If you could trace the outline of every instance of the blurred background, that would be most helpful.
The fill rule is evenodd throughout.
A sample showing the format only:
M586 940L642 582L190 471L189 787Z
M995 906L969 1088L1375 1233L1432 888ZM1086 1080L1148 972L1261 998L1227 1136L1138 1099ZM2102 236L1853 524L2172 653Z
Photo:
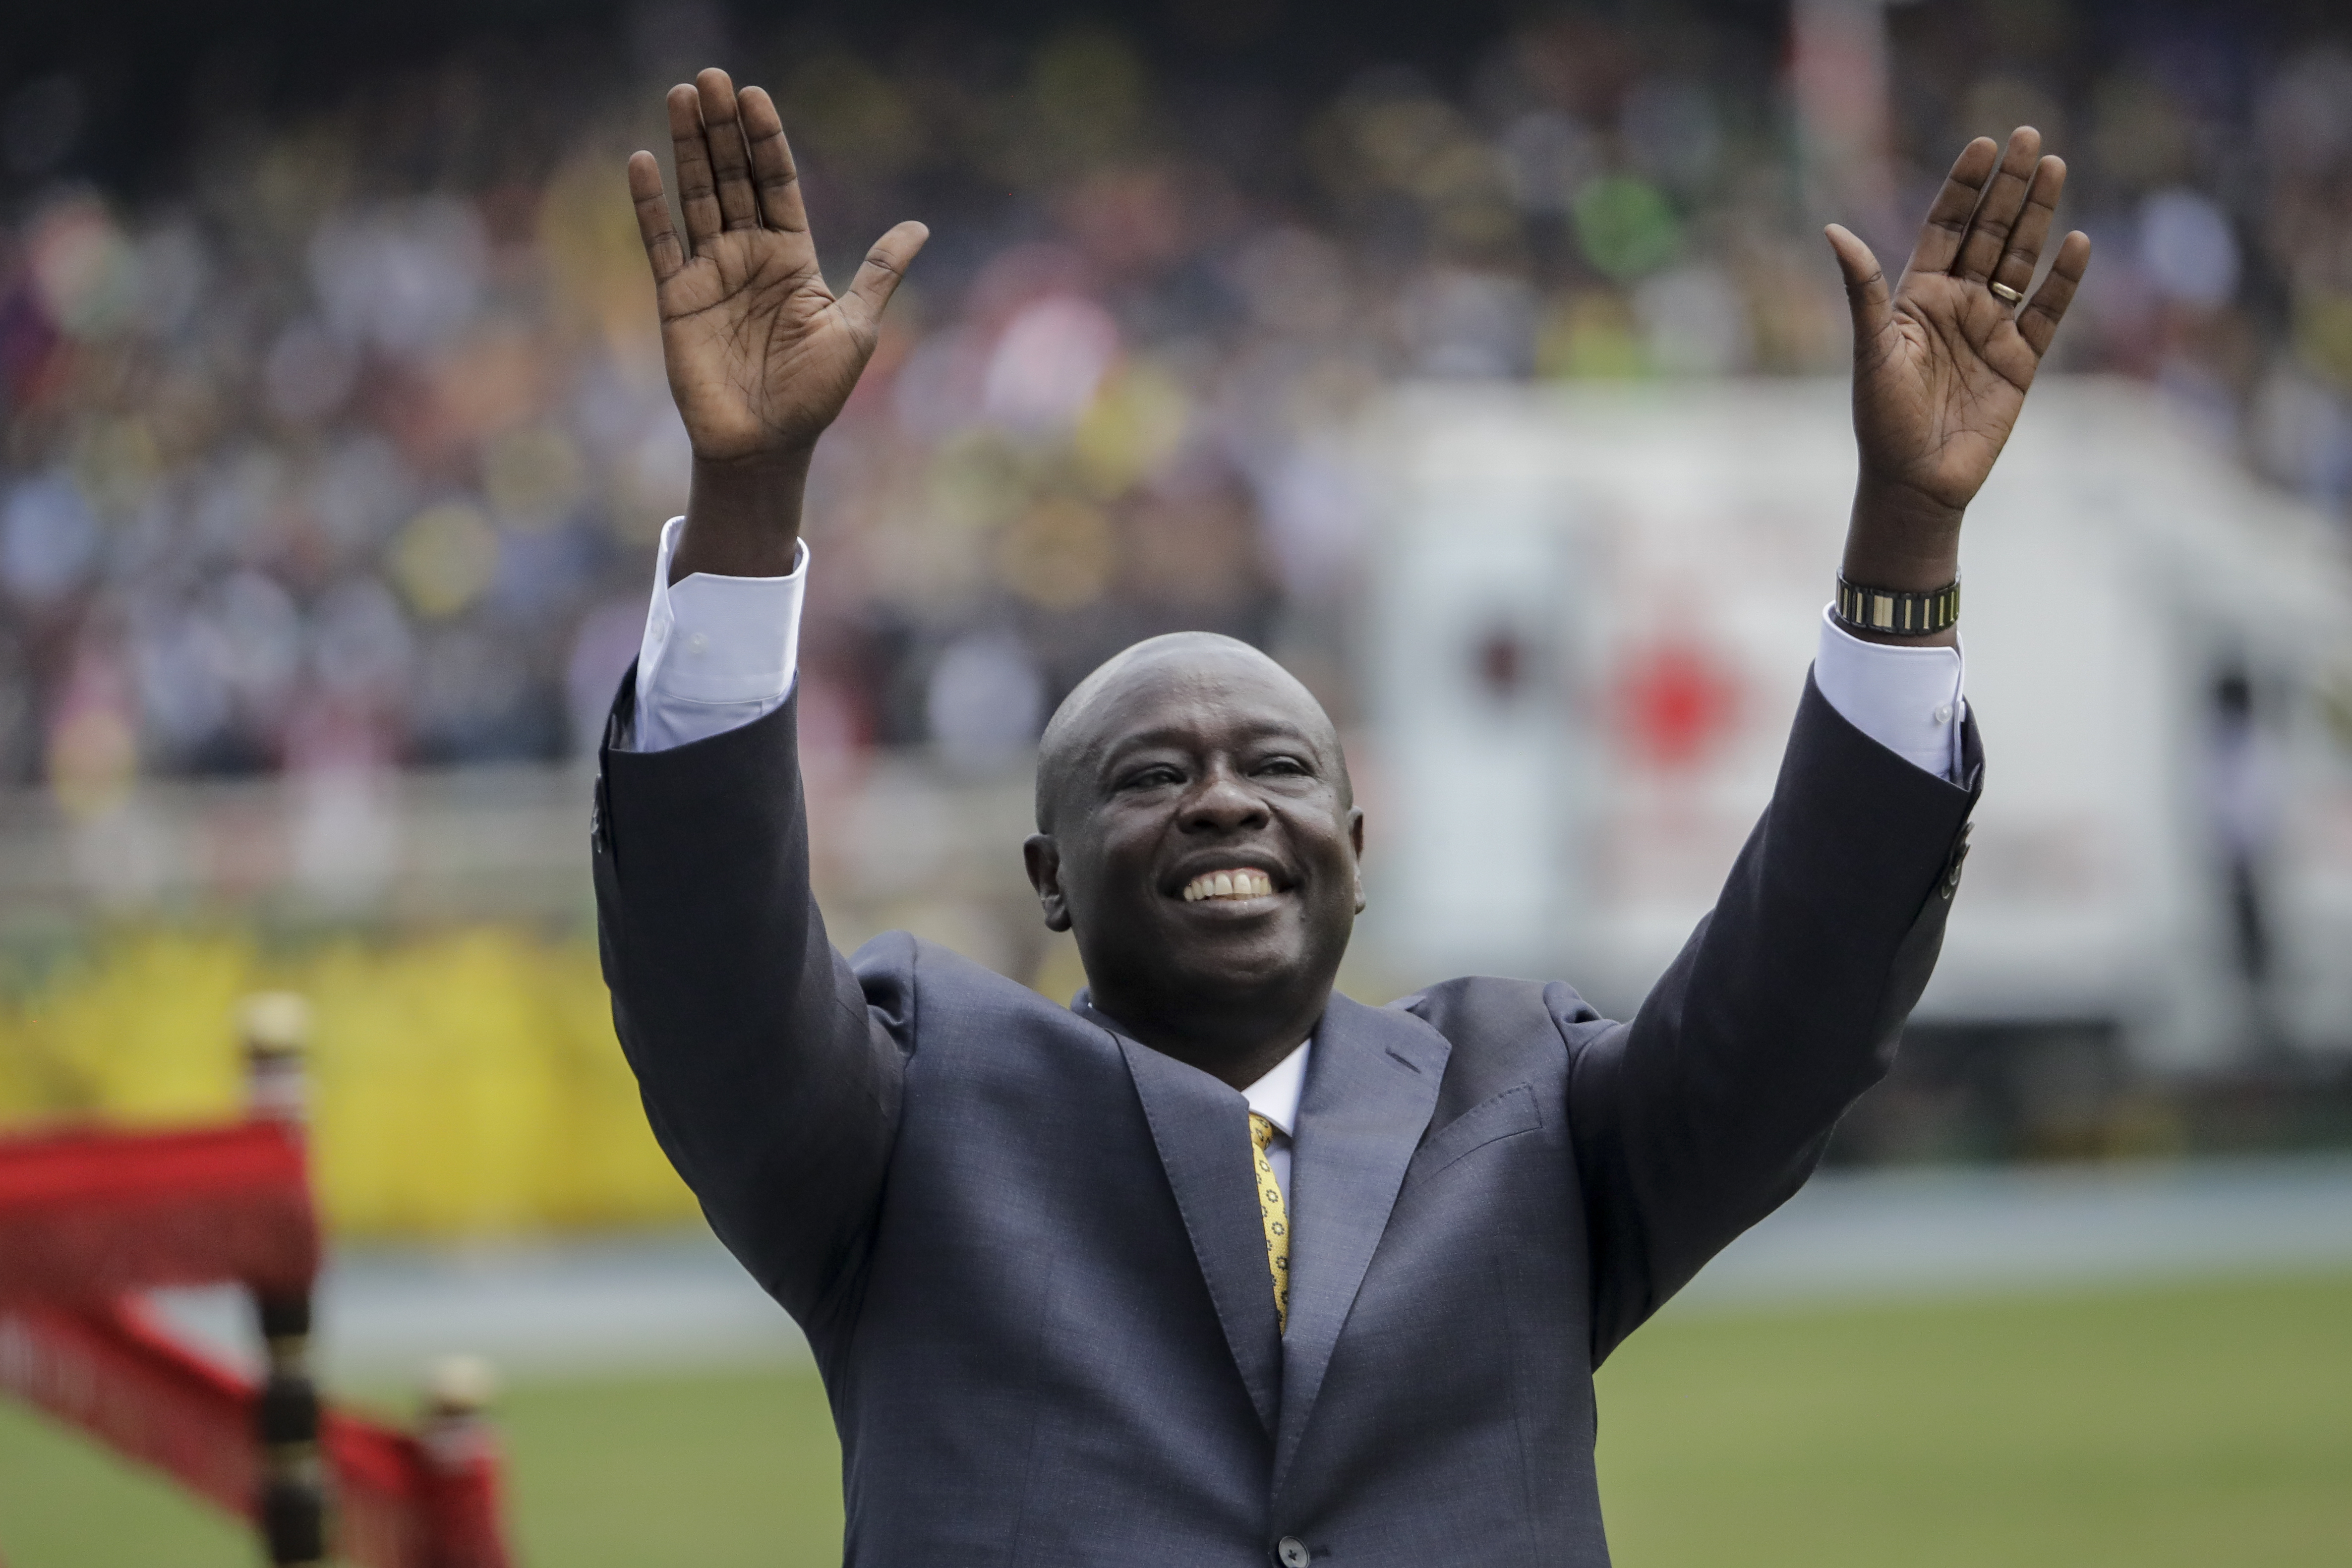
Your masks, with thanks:
M1764 800L1811 650L1852 483L1843 300L1819 225L1844 220L1894 266L1957 147L2031 122L2073 170L2062 221L2094 235L2095 266L1969 535L1969 674L1992 772L1945 962L1893 1077L1841 1127L1827 1176L1612 1365L1604 1481L1623 1562L2339 1562L2352 1537L2352 1364L2338 1328L2352 1296L2352 27L2333 6L1733 0L1669 6L1206 1L998 6L671 4L90 4L12 19L0 95L0 1132L83 1119L160 1126L237 1113L236 998L268 984L313 998L316 1171L340 1251L324 1332L344 1385L390 1390L434 1350L485 1349L509 1365L517 1503L533 1562L828 1561L840 1520L822 1399L789 1328L716 1252L645 1130L596 972L584 843L590 753L642 627L654 541L688 475L621 171L632 148L665 150L661 90L711 62L777 93L831 277L902 216L934 233L813 479L801 683L818 878L841 946L908 925L1064 998L1082 978L1021 881L1030 745L1056 700L1097 661L1142 635L1204 626L1263 644L1321 695L1345 729L1371 822L1374 904L1343 983L1373 1001L1464 969L1561 976L1628 1009L1690 929ZM238 1537L97 1454L0 1411L0 1549L23 1563L237 1562ZM178 1304L192 1331L235 1338L233 1314L201 1295Z

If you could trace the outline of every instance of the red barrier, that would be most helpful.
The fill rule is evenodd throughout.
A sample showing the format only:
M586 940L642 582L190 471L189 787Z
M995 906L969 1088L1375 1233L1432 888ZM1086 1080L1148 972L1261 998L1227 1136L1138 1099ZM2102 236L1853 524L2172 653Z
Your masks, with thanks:
M0 1309L0 1390L19 1396L236 1514L256 1519L260 1477L255 1443L256 1385L177 1340L140 1303L125 1300L93 1309L23 1304ZM467 1412L438 1415L421 1437L331 1410L326 1414L321 1435L340 1557L366 1568L509 1568L498 1521L498 1458L485 1423Z
M166 1472L188 1489L233 1513L249 1513L257 1490L257 1454L251 1436L253 1389L245 1379L181 1348L134 1303L123 1301L94 1309L26 1304L0 1309L0 1387L97 1437L119 1452Z
M144 1134L82 1131L0 1141L0 1394L15 1394L257 1526L273 1564L318 1564L331 1540L340 1559L367 1568L509 1568L499 1525L497 1452L478 1410L479 1375L441 1392L419 1437L322 1407L308 1371L312 1290L321 1249L303 1147L301 1052L309 1012L300 998L276 992L249 999L246 1025L253 1119L233 1127ZM174 1338L130 1291L157 1286L234 1281L252 1291L268 1357L266 1377L257 1385Z
M306 1292L320 1264L320 1245L299 1126L275 1121L255 1121L226 1128L141 1134L83 1131L0 1143L0 1301L100 1301L132 1289L233 1280L267 1295Z

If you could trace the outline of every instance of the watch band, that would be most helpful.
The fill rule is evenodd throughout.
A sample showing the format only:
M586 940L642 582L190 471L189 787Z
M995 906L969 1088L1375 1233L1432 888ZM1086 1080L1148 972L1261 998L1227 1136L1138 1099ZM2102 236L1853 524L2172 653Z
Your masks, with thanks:
M1837 578L1833 614L1842 624L1851 629L1905 637L1927 636L1956 624L1959 615L1960 582L1958 579L1939 589L1924 592L1901 591L1853 584L1841 573Z

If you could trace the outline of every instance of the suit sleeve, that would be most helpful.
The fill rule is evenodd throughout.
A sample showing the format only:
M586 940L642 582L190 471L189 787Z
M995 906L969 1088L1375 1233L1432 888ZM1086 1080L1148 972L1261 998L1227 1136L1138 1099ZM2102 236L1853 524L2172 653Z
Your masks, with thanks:
M878 963L862 980L831 946L810 889L807 831L796 747L796 698L743 727L655 754L616 749L612 738L628 734L635 670L624 678L600 763L593 839L601 956L618 1033L657 1138L728 1248L806 1329L846 1310L868 1246L898 1122L906 1052L911 1040L912 960Z
M1972 721L1963 735L1963 788L1929 774L1864 735L1839 715L1809 679L1771 801L1740 852L1716 904L1627 1025L1602 1020L1564 987L1553 987L1554 1019L1570 1048L1570 1109L1594 1254L1593 1358L1596 1364L1736 1236L1785 1201L1811 1174L1839 1115L1888 1069L1902 1027L1934 969L1980 780L1980 750Z

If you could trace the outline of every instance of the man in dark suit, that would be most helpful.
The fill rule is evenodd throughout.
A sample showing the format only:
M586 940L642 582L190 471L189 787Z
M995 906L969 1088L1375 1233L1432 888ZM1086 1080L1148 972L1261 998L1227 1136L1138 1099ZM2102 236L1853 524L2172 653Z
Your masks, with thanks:
M669 379L697 454L689 510L666 532L643 655L616 699L598 785L594 858L606 977L654 1128L726 1243L808 1333L841 1431L851 1561L884 1564L1605 1563L1593 1465L1593 1367L1721 1247L1796 1190L1842 1110L1880 1074L1936 956L1979 774L1951 625L1960 513L1988 472L2085 265L2088 241L2068 235L2041 291L2024 301L2064 173L2030 129L1961 153L1897 288L1845 230L1829 231L1853 303L1861 475L1841 584L1773 798L1708 916L1629 1024L1601 1019L1564 984L1467 977L1373 1009L1331 989L1356 911L1366 833L1332 726L1297 682L1241 643L1187 634L1130 648L1074 691L1045 734L1027 865L1048 925L1074 932L1091 988L1067 1009L904 933L839 956L811 898L791 690L805 555L796 527L810 449L854 385L922 229L894 228L837 298L820 278L775 107L712 70L669 97L685 242L673 227L656 161L637 153L629 175L658 291Z

